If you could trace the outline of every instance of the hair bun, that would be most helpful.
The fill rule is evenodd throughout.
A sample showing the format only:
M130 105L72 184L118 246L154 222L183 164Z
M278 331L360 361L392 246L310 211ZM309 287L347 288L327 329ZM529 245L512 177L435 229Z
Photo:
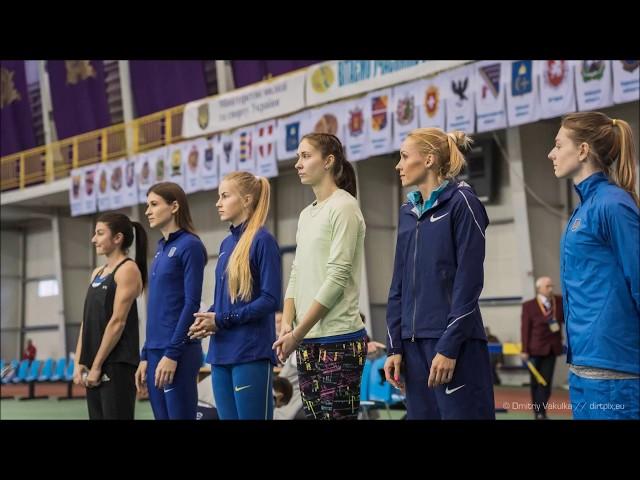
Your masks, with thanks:
M467 149L473 141L465 132L457 130L446 134L449 136L459 149Z

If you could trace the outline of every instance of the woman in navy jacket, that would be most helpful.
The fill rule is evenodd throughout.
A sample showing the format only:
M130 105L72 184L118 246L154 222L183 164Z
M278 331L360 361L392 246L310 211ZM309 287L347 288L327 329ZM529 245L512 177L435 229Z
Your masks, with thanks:
M393 279L390 289L387 312L388 338L388 357L384 367L387 380L397 387L406 386L407 419L495 419L491 368L485 333L478 302L483 286L483 264L485 252L485 231L489 222L485 209L468 184L454 180L466 163L460 149L471 142L463 132L446 133L436 128L421 128L411 132L401 146L398 169L403 187L417 186L400 210Z
M230 233L221 244L216 271L214 302L209 311L195 314L196 319L190 330L193 339L212 335L206 362L212 364L212 382L219 419L273 419L272 371L276 361L272 346L275 340L275 312L280 309L282 288L281 259L276 239L263 227L269 210L270 189L269 180L244 172L235 172L226 176L219 186L219 199L216 204L221 220L230 222Z
M147 205L146 214L150 227L161 231L163 236L159 241L149 276L146 338L135 379L138 391L147 390L155 419L196 419L197 401L197 375L202 362L202 351L200 341L189 339L188 331L194 316L200 306L204 267L207 259L207 253L201 240L195 233L185 193L179 185L171 182L162 182L152 186L147 193Z

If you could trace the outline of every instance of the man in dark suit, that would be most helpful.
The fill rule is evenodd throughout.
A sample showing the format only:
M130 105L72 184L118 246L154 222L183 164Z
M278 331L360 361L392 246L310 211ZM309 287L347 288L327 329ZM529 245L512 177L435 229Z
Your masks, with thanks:
M562 354L563 350L562 328L564 321L562 297L553 295L553 283L550 277L539 277L536 282L537 294L535 298L524 303L522 307L521 325L522 357L523 361L531 360L532 363L546 381L546 386L540 385L532 373L531 376L531 390L533 407L536 419L547 419L545 406L550 397L556 357Z

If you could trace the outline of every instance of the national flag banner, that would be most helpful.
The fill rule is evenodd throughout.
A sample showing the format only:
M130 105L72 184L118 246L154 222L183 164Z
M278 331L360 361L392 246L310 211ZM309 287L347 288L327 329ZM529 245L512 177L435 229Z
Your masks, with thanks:
M567 113L576 111L576 102L574 84L574 62L567 60L542 60L537 62L539 66L538 70L540 77L540 98L541 118L555 118Z
M418 107L420 98L416 90L416 84L421 82L411 82L393 87L392 92L393 146L393 150L399 150L402 143L406 137L410 132L418 127L418 120L419 116Z
M506 128L505 79L507 68L505 62L498 60L490 60L475 63L474 91L476 114L476 130L478 133Z
M623 103L637 101L640 97L640 60L612 60L613 86L613 99L615 103Z
M475 132L475 113L474 92L471 84L474 73L474 65L467 65L453 70L446 74L445 86L446 116L446 131L449 132L458 130L470 134Z
M368 129L369 145L367 151L367 156L375 156L393 152L392 137L392 121L391 102L392 92L391 88L386 88L369 93L366 97L366 107L365 114L366 118L365 125Z
M256 124L253 132L254 154L256 161L256 170L258 175L270 178L278 176L278 169L276 155L276 120L264 122Z

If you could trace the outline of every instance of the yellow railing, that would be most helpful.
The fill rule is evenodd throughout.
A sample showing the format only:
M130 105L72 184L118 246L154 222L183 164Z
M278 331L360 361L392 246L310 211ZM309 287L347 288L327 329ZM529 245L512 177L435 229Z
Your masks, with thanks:
M68 176L71 169L91 164L127 157L127 130L130 129L134 153L177 142L182 140L182 120L184 105L173 108L135 119L131 122L119 124L58 141L50 144L0 158L0 187L2 191L26 187L34 184L53 181Z

